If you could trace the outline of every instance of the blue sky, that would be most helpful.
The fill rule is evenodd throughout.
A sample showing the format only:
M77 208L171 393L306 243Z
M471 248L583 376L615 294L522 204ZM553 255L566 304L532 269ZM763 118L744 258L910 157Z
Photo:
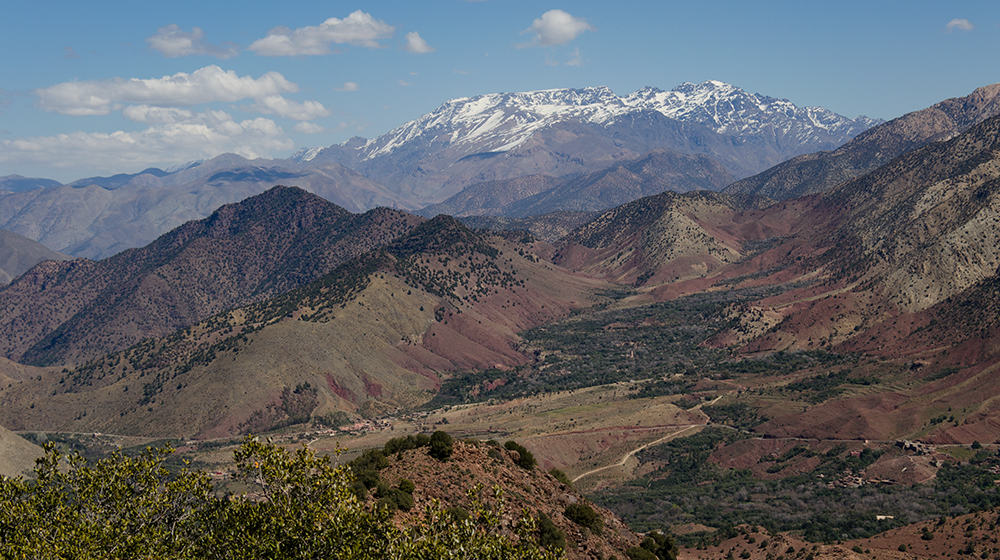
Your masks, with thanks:
M0 27L0 173L67 179L177 164L230 151L250 156L286 156L299 147L334 144L355 135L373 137L435 108L447 99L487 92L606 85L621 95L647 85L668 89L684 81L720 80L803 105L820 105L846 115L890 118L1000 80L1000 4L993 2L844 1L832 2L699 2L577 1L551 4L513 0L457 0L321 2L35 2L5 0Z

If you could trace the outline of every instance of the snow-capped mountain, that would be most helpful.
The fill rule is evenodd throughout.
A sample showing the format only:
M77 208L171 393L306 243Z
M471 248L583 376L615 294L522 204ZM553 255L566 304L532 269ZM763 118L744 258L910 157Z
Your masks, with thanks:
M434 111L366 143L360 150L362 161L387 155L409 143L430 141L456 147L467 147L470 153L511 150L523 144L533 133L558 123L572 121L603 125L612 124L625 115L646 111L653 111L682 122L702 124L719 134L741 137L779 136L805 145L841 143L880 122L866 117L851 119L821 107L799 107L787 100L747 92L735 86L719 81L708 81L698 84L684 83L669 91L648 87L620 97L607 87L590 87L579 89L558 89L511 93L494 93L450 100Z
M442 200L472 183L516 177L539 173L554 176L595 171L615 162L637 158L656 150L705 155L718 161L737 178L752 175L799 154L835 148L879 122L865 117L852 119L819 107L799 107L789 101L749 92L718 80L698 84L684 83L669 91L648 87L620 97L607 87L594 87L487 94L450 100L431 112L371 140L355 138L323 150L306 149L295 156L295 160L309 165L324 161L341 163L384 185L389 185L416 206Z

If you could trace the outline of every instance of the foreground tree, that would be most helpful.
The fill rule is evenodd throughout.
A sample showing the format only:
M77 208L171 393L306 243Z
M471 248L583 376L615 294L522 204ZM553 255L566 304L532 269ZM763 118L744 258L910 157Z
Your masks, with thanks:
M478 506L467 519L459 519L434 505L409 526L397 527L387 509L361 502L351 490L353 479L349 469L337 466L306 448L292 452L248 437L236 452L236 485L247 490L241 495L220 495L206 474L185 468L173 473L164 466L171 449L151 450L136 458L118 453L90 465L77 455L66 457L50 446L39 461L33 479L0 478L0 558L29 559L221 559L278 558L301 559L447 559L470 558L530 560L556 558L556 552L537 545L535 519L524 515L514 534L502 532L498 512Z

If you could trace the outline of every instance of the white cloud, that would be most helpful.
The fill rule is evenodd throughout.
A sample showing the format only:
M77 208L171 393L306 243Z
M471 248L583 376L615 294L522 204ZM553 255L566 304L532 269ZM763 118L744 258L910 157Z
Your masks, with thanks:
M381 47L379 40L389 38L393 35L395 27L376 19L369 14L360 10L356 10L343 19L330 18L317 26L308 26L292 30L284 27L279 27L271 30L268 35L252 43L249 49L260 55L271 56L320 55L329 53L331 44L346 44L371 48Z
M534 20L530 28L522 32L533 34L532 41L525 46L544 46L561 45L569 42L585 31L592 30L594 28L581 18L577 18L562 10L554 9L543 13L541 17Z
M147 38L147 43L150 47L164 55L171 58L192 55L209 55L221 58L229 58L236 55L238 51L234 45L218 46L210 44L204 41L204 33L202 29L194 27L191 32L184 32L177 24L170 24L157 30L156 34Z
M359 85L355 82L350 81L346 81L341 87L335 89L336 91L349 92L359 91Z
M189 110L174 108L158 107L147 105L132 105L122 108L122 114L128 119L136 122L147 123L156 123L165 124L181 122L189 120L193 117L193 113Z
M964 18L955 18L948 22L945 29L949 32L956 30L963 31L971 31L974 29L974 25L968 19Z
M303 121L312 120L321 117L329 116L330 112L320 103L316 101L308 100L301 103L289 100L279 95L274 95L259 99L252 108L259 112L267 114L273 114L287 118Z
M408 87L412 85L412 83L405 80L400 79L397 84L403 87Z
M36 90L41 107L46 110L74 116L108 114L116 103L129 103L165 106L188 106L212 102L230 102L246 99L260 99L265 97L298 90L297 85L289 81L278 72L269 72L257 78L241 76L213 65L198 69L190 74L182 72L160 78L140 79L115 78L110 80L67 82Z
M176 162L210 158L225 152L232 152L248 158L266 157L277 152L291 149L295 145L274 121L262 117L235 122L225 111L208 111L177 122L157 124L140 131L117 131L109 133L78 132L40 137L0 140L0 163L20 166L41 165L67 169L112 170L170 165Z
M408 32L405 37L406 44L405 45L405 49L409 52L419 54L424 54L434 52L435 49L430 46L417 32Z
M320 133L325 131L324 127L315 123L309 122L298 122L294 127L295 130L301 133L310 134L315 134Z

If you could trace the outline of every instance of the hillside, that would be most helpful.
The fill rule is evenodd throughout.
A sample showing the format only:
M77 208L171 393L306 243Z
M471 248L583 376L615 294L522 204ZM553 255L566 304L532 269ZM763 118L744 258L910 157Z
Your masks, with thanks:
M219 209L207 218L181 226L141 249L130 250L101 261L78 260L44 264L0 291L0 353L14 360L38 364L77 362L126 347L144 338L160 336L192 324L225 309L245 305L308 283L343 263L409 232L422 218L394 210L378 209L355 215L299 188L276 187L258 196Z
M566 559L580 559L622 557L626 549L639 545L640 538L610 511L591 505L597 513L602 527L599 533L578 524L567 517L565 508L571 504L588 502L576 489L559 481L538 467L524 468L516 464L517 452L505 449L496 442L455 441L452 455L443 462L429 456L426 449L420 448L401 452L390 459L388 467L381 471L381 479L390 486L397 486L402 479L410 480L414 485L412 513L420 512L435 500L447 508L474 509L468 490L480 488L480 498L488 509L502 514L503 526L513 526L523 511L535 516L545 514L566 537ZM504 503L501 511L493 488L502 489ZM412 516L401 512L399 516L405 519Z
M9 231L0 230L0 286L8 283L40 262L47 260L65 260L70 257L51 250L41 244Z
M835 150L798 156L751 177L735 182L724 191L731 194L749 194L784 200L829 190L842 183L858 177L887 163L897 156L930 143L948 139L989 117L1000 114L1000 83L979 88L966 97L949 99L922 110L909 113L865 131Z
M533 359L517 344L519 331L552 320L588 303L590 292L604 283L575 277L535 256L531 246L499 237L478 235L452 218L442 216L421 224L392 244L348 262L314 282L266 300L217 315L163 338L146 340L126 350L34 381L15 384L0 393L4 419L22 427L151 435L221 435L262 430L339 411L369 415L419 404L429 399L444 374L450 371L521 364Z
M556 212L523 218L512 218L501 216L468 216L460 218L462 222L472 228L496 231L527 231L537 238L553 243L557 242L579 227L596 217L597 212L582 212L558 211Z
M42 448L32 444L0 425L0 476L16 476L33 469L36 458L42 456Z
M666 192L623 205L603 213L564 238L554 261L572 269L635 285L656 285L704 277L731 263L740 261L756 250L752 242L786 234L790 225L753 211L742 212L736 200L725 195L707 192L678 193Z

